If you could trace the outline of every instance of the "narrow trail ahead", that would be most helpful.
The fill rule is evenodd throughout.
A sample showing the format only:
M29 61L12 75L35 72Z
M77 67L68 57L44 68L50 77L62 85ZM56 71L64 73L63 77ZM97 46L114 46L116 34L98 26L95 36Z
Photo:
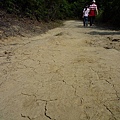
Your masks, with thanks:
M111 48L111 44L105 42L111 39L115 42L115 40L119 40L120 36L120 32L102 29L96 27L90 28L86 28L82 27L82 22L70 20L65 22L63 27L53 29L42 35L30 38L19 38L5 45L0 47L0 120L64 120L120 120L120 51L118 50L120 46L117 47L117 50Z

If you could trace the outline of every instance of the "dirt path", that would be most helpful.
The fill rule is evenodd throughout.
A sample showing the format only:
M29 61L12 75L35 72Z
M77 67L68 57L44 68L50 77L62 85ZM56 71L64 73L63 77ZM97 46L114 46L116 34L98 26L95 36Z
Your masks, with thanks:
M94 27L92 28L82 28L82 22L78 21L65 21L65 26L48 31L47 33L42 35L30 38L18 38L15 40L0 46L0 120L65 120L120 120L120 51L120 44L119 40L120 36L120 31L116 31L106 30Z

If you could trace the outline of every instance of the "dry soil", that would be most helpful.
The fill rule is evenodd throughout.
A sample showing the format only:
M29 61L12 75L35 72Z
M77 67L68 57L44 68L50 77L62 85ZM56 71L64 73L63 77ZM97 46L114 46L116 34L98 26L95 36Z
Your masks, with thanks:
M42 34L32 37L9 37L7 41L0 44L0 120L65 120L120 120L120 50L120 31L110 30L101 28L96 26L84 28L81 21L70 20L64 22L64 26L60 27L50 30L44 34Z

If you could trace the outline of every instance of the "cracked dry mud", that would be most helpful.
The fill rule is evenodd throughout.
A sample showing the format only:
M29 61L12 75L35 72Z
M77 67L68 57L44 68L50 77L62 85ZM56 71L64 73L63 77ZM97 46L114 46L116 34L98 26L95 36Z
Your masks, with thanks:
M120 37L120 32L116 31L101 29L96 27L88 28L82 28L82 22L70 20L65 22L63 27L56 28L49 31L45 34L39 36L28 38L12 38L11 42L1 45L0 50L0 120L65 120L120 120L120 55L119 46L114 50L115 46L111 47L109 43L108 38L118 40Z

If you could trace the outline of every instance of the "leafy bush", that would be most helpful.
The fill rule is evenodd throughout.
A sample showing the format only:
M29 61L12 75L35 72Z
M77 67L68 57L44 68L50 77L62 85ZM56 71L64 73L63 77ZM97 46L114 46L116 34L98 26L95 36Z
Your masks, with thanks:
M1 9L5 9L8 13L13 13L19 16L24 16L32 18L30 19L36 18L39 22L39 20L43 20L47 21L59 19L81 18L82 14L82 11L85 5L90 4L90 0L0 0L0 7ZM119 17L120 19L120 13L119 15L120 7L120 1L118 0L96 0L98 5L99 13L99 14L97 17L97 21L101 21L105 23L108 23L113 24L119 26L120 26Z

